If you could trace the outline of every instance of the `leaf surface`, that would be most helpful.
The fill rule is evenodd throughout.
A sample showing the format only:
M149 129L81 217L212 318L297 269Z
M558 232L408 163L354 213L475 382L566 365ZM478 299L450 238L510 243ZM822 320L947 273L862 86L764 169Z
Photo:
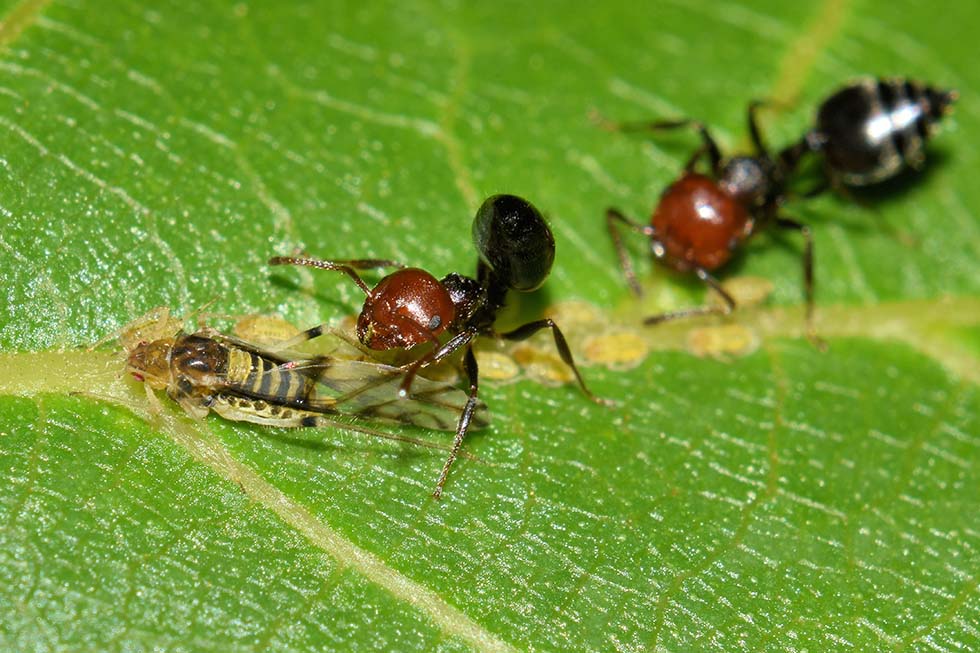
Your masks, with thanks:
M916 2L692 3L509 6L426 2L342 7L325 4L121 3L106 7L30 0L0 3L0 266L4 278L0 313L0 643L12 650L662 650L967 650L978 647L980 288L977 165L980 73L967 30L980 16L969 2L938 9ZM338 321L359 309L359 291L340 276L265 266L268 256L301 250L330 258L393 257L441 274L474 269L469 221L483 197L499 191L525 195L550 217L559 249L554 273L542 292L513 299L503 323L552 313L565 330L593 390L622 404L614 410L591 405L573 385L547 386L538 380L560 371L545 333L521 349L487 349L521 368L518 380L480 384L495 423L467 441L479 461L459 461L441 503L429 499L442 454L332 431L289 432L220 421L191 422L172 406L155 417L116 353L84 348L156 306L239 315L277 312L299 326ZM640 303L628 295L602 220L607 205L643 220L697 143L695 135L627 136L597 130L589 113L625 120L693 116L708 123L728 153L746 147L744 108L754 98L775 100L763 116L769 141L780 146L804 131L820 98L860 74L903 75L961 90L957 109L931 144L927 172L862 196L866 207L831 195L786 207L815 230L819 330L830 343L822 353L801 338L800 241L763 235L727 270L727 280L772 281L771 294L726 321L693 321L644 330L641 316L706 300L699 286L650 266L641 241L630 244L647 293ZM716 358L694 354L719 345L733 350ZM409 428L411 437L450 438Z

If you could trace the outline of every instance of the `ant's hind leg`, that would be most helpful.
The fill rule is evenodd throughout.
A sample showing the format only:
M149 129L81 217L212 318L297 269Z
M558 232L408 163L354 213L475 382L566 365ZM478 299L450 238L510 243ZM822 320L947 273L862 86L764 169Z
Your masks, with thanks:
M712 275L702 268L696 268L695 272L699 279L720 296L725 304L721 307L707 306L681 310L648 317L642 322L646 325L653 325L668 321L682 318L713 314L726 315L731 314L736 306L735 300L720 284Z
M498 335L503 339L515 341L525 340L538 331L547 328L551 329L557 350L563 362L572 370L581 389L591 401L604 405L614 405L612 401L598 397L591 392L586 385L584 380L578 369L566 340L560 329L552 319L546 318L527 323L511 331Z
M806 305L805 312L805 327L806 335L813 345L822 350L826 348L826 343L817 336L813 322L814 306L813 244L812 234L809 227L793 219L782 217L776 217L776 225L784 229L789 229L797 231L803 236L805 243L803 258L804 288Z

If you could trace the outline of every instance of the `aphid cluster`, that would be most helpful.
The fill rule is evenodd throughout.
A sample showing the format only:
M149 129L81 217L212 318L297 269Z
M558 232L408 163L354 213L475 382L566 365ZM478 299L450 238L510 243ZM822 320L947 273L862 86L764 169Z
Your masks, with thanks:
M293 349L327 332L325 324L273 339L272 344L258 344L259 337L232 337L203 326L191 334L163 308L132 324L119 337L127 353L126 370L144 384L152 412L160 409L154 391L163 390L191 416L200 419L212 411L227 419L281 427L333 426L379 437L450 450L433 492L439 498L468 431L488 425L487 407L479 400L479 371L472 343L481 336L517 341L550 329L557 352L588 399L605 404L587 388L560 327L551 319L538 319L501 334L493 327L510 291L531 292L543 285L555 261L555 239L543 216L530 202L510 194L490 196L479 208L472 224L472 239L478 256L473 277L454 272L438 278L425 270L382 259L326 260L305 256L274 256L270 265L298 265L339 272L351 279L366 295L356 323L358 346L368 355L387 350L411 350L412 360L399 368L375 361L299 354ZM693 274L722 297L723 306L686 309L645 318L646 325L704 313L732 313L737 303L715 276L755 234L772 227L799 232L804 239L803 268L807 336L818 343L813 324L813 237L809 227L781 212L805 157L821 157L825 180L808 195L830 187L863 186L893 178L906 168L919 169L925 161L925 142L957 94L906 80L860 80L836 92L819 105L815 125L785 149L773 153L765 144L756 120L757 102L748 106L748 127L753 147L750 153L725 157L705 124L691 120L606 124L619 131L694 129L702 140L677 178L663 190L649 224L635 222L613 207L606 211L606 223L628 285L637 295L642 291L620 231L626 229L645 236L654 260L676 271ZM361 420L393 422L456 432L451 448L382 432L361 424ZM422 370L461 352L468 391L418 376ZM361 279L360 270L396 268L372 286ZM698 169L706 158L707 170Z
M607 225L627 281L636 295L641 290L619 231L620 225L648 237L653 259L677 271L692 273L721 296L725 306L693 308L649 317L644 321L649 325L680 317L734 311L736 302L712 274L726 264L754 234L771 227L799 231L804 238L803 269L807 336L817 343L813 325L813 240L810 228L780 211L789 196L787 188L803 157L822 154L826 180L807 195L813 195L827 187L862 186L893 178L907 168L920 169L925 159L924 144L939 119L946 114L957 93L944 91L907 80L878 80L864 79L840 89L820 105L815 126L796 142L773 156L764 143L754 114L760 103L749 104L748 125L754 152L725 159L704 124L690 120L643 123L606 123L609 128L622 131L663 130L689 126L700 132L702 144L689 159L680 178L668 186L661 195L649 225L638 224L614 208L607 209ZM697 163L707 154L710 174L696 172Z

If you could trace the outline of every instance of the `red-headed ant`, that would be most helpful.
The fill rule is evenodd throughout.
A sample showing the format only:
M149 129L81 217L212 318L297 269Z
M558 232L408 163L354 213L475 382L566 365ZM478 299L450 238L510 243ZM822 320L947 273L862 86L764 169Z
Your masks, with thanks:
M663 192L653 213L650 225L643 225L628 218L614 207L606 210L607 225L628 283L635 294L640 295L641 290L618 228L620 224L648 238L653 257L662 264L681 272L691 272L722 297L725 306L687 309L645 318L645 324L654 324L676 318L715 313L730 314L737 304L711 273L723 267L751 236L770 226L797 231L804 237L803 274L806 303L806 331L809 338L818 344L813 328L813 242L809 227L780 213L780 208L786 198L786 182L790 171L780 158L772 157L762 139L755 115L759 103L751 103L748 110L748 124L755 154L723 158L715 141L703 123L688 120L641 123L603 123L608 128L621 131L662 130L691 126L701 134L702 144L689 159L682 175ZM710 164L710 176L694 171L698 162L706 153Z
M407 348L431 342L431 349L408 365L400 390L401 396L408 396L414 378L421 368L438 362L465 347L463 364L469 385L469 400L459 420L451 452L439 476L433 496L439 498L477 407L479 373L471 342L480 335L521 341L542 329L551 329L557 350L562 360L571 368L582 391L594 402L605 403L588 389L576 365L564 335L550 318L535 320L506 333L495 332L493 325L509 291L530 292L540 287L550 272L555 254L555 243L551 230L537 209L524 199L511 195L496 195L487 199L478 210L472 226L473 241L480 255L475 278L452 273L440 280L419 268L405 268L396 262L384 260L322 260L304 257L272 257L270 265L292 264L343 272L349 276L367 296L357 322L357 337L367 347L377 350ZM380 267L400 267L371 288L361 279L356 270ZM452 335L444 344L439 338L444 332ZM306 332L315 333L322 325Z

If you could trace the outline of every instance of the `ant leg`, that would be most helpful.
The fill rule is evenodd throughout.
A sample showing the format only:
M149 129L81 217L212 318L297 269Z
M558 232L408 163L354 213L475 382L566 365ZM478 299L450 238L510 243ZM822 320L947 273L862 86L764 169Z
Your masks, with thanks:
M777 216L776 221L777 226L784 229L790 229L800 232L804 239L805 243L803 258L804 288L806 305L805 312L805 329L807 337L813 345L822 350L826 348L826 344L817 336L813 323L814 301L813 256L813 241L811 231L809 227L793 219Z
M690 173L694 172L696 166L701 157L705 155L707 151L704 145L696 149L690 156L686 162L683 169L685 173Z
M612 122L606 123L609 129L626 132L647 131L662 131L689 127L699 132L703 142L703 148L699 149L688 163L685 170L690 171L696 161L704 151L708 153L711 165L712 174L719 175L721 164L721 154L717 144L706 127L702 122L690 119L678 119L647 122L630 122L618 123Z
M611 401L597 397L588 388L574 361L572 353L562 332L555 322L549 318L545 318L527 323L509 332L497 335L503 339L515 341L525 340L538 331L547 328L551 329L556 347L563 362L571 368L581 389L591 401L603 405L614 405Z
M822 180L812 188L808 190L800 195L803 199L811 199L819 196L831 188L831 183L826 180Z
M606 220L608 229L621 264L624 275L633 293L638 296L642 296L642 288L637 280L629 254L624 245L619 231L616 227L617 222L624 224L629 228L650 238L654 236L653 226L642 225L633 221L614 208L608 208L606 212Z
M767 102L759 100L752 100L748 106L748 125L750 137L758 155L768 158L769 156L768 148L764 142L758 125L757 112L759 108L768 104Z
M815 151L814 145L810 141L808 137L804 137L800 141L781 150L777 157L777 164L779 168L783 170L785 175L795 170L804 156L808 153Z
M733 297L721 287L720 283L703 268L695 268L695 274L710 288L720 295L726 305L722 307L706 306L666 313L645 318L643 322L646 325L652 325L680 318L714 314L729 315L735 309L736 303Z
M336 260L330 261L307 257L292 257L276 256L269 259L268 265L294 265L311 267L319 269L338 271L342 272L350 277L366 295L370 295L371 290L360 277L355 270L389 267L404 268L401 263L389 260L375 259Z
M464 360L464 366L467 374L469 385L469 393L468 398L459 420L450 453L440 473L433 495L434 499L440 499L450 470L458 455L464 438L468 430L477 406L478 386L478 365L471 346L467 348Z
M434 348L404 368L405 376L399 388L399 396L403 398L410 396L411 385L421 368L437 363L472 341L479 332L475 329L467 329L456 335L440 347Z

